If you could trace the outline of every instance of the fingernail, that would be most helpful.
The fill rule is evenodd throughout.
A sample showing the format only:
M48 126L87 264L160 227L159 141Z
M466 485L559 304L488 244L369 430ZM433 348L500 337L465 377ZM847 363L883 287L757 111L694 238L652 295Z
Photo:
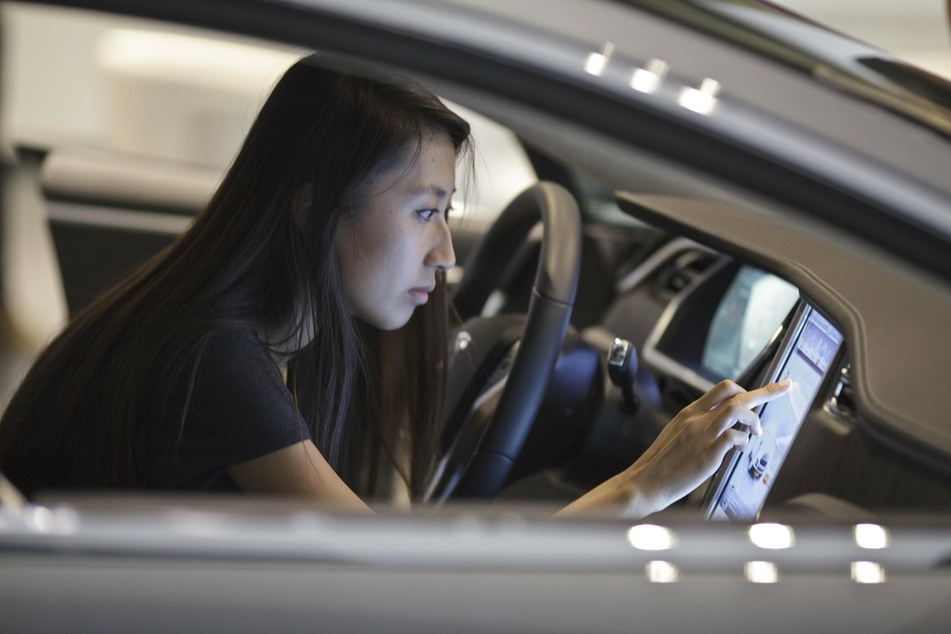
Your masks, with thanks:
M786 378L779 382L779 385L783 388L789 388L792 386L792 382L790 378Z

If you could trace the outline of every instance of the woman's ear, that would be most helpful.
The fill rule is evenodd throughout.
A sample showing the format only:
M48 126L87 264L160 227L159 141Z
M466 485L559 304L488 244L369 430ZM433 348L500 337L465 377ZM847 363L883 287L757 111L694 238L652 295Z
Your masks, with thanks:
M313 204L312 202L313 190L312 184L308 183L299 187L292 200L292 213L296 224L301 232L305 232Z

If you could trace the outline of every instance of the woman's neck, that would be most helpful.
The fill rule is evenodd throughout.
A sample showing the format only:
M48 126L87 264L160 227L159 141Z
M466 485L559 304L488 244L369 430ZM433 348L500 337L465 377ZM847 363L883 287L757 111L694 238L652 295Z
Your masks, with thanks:
M302 324L297 324L293 327L286 327L275 329L260 328L257 333L258 338L267 348L275 363L283 373L286 369L288 362L303 348L310 344L313 339L312 319L308 319Z

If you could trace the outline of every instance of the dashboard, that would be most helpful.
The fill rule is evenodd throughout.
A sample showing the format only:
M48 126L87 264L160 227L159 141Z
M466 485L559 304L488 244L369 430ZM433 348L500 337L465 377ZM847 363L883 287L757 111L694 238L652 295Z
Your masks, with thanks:
M646 294L639 295L633 286L617 301L632 311L631 297L642 303L649 294L665 305L648 336L639 345L642 366L637 388L643 395L643 410L626 422L617 420L614 404L609 402L602 416L612 420L610 427L641 430L641 446L650 445L652 430L658 430L678 409L726 378L750 389L789 377L794 382L790 393L758 410L765 434L752 438L744 451L731 451L708 486L694 495L692 501L708 519L751 521L759 516L807 417L827 429L846 429L854 422L843 334L835 324L801 294L798 288L779 276L712 251L688 240L676 238L629 274ZM670 296L656 293L657 284L669 286L670 268L680 266L691 261L693 270ZM622 328L620 316L615 314L613 327Z
M612 387L579 461L588 466L564 469L563 478L581 488L624 466L623 456L638 456L677 412L722 379L731 379L748 389L788 377L794 382L791 393L761 408L764 436L752 439L744 452L730 452L714 477L681 503L710 519L751 521L793 511L849 520L867 520L882 514L951 506L951 484L946 461L935 457L935 445L896 433L915 429L903 416L917 413L896 403L884 414L861 393L863 377L881 370L870 362L866 347L899 341L893 326L879 342L875 314L857 315L854 310L872 294L881 292L888 278L872 267L856 276L838 250L824 248L831 235L811 236L802 225L783 224L776 216L704 201L619 194L621 209L664 232L667 242L618 279L616 296L598 325L584 331L591 342L619 336L629 339L639 350L641 363L636 386L642 405L636 415L622 413L620 392ZM892 293L897 301L908 288ZM607 467L593 472L595 462Z
M758 409L764 432L761 437L752 437L745 451L730 451L709 487L702 503L704 515L710 519L750 521L757 518L808 413L816 407L825 410L837 420L851 420L838 400L842 398L842 365L843 333L806 300L802 299L798 288L778 276L727 257L720 257L670 302L641 352L645 363L654 375L678 382L700 394L721 380L730 379L749 389L788 378L793 382L790 393ZM840 382L830 386L835 374Z

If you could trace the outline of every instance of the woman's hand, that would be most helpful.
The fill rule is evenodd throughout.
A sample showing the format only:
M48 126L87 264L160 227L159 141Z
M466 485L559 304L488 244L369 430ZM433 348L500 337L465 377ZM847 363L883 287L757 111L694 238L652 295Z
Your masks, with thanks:
M688 494L716 471L730 447L744 449L748 441L747 429L733 427L738 423L745 426L752 435L762 435L761 423L752 408L772 400L788 392L792 383L788 379L748 392L731 381L723 381L684 409L668 423L655 441L632 466L580 498L562 511L569 512L606 505L621 505L626 515L641 517L660 510Z
M682 410L663 430L644 454L625 472L632 481L636 482L639 495L647 505L648 513L663 509L688 494L714 473L730 448L744 449L748 442L747 430L755 436L763 434L759 418L751 409L776 398L788 392L791 385L788 379L748 392L730 380L721 382L696 401ZM733 427L738 423L747 427L738 429Z

